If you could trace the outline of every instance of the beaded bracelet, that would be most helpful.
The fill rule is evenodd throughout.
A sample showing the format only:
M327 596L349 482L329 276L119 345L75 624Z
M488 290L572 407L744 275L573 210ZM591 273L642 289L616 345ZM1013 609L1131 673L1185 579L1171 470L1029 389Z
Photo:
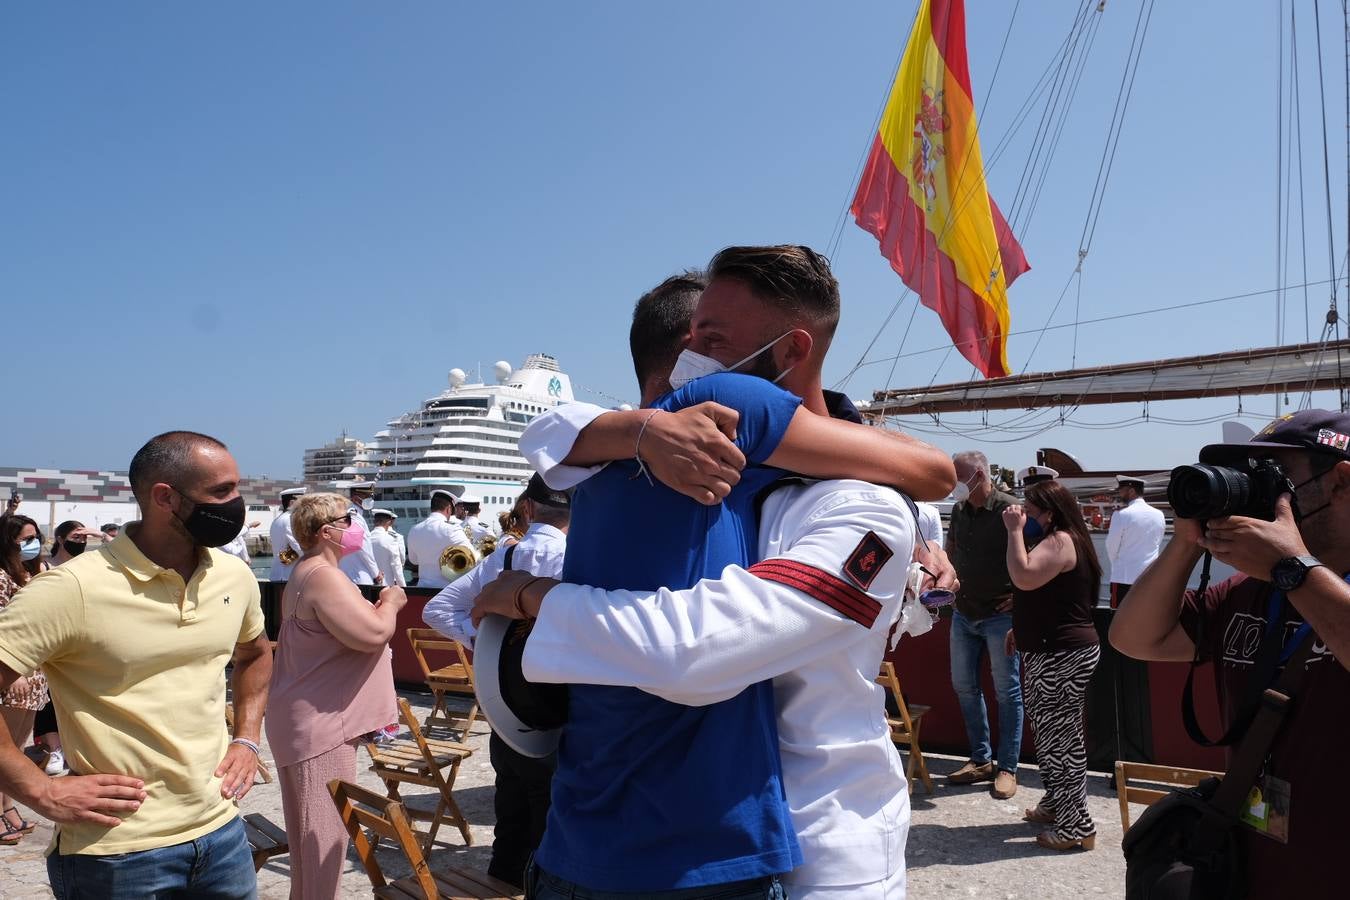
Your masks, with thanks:
M261 756L261 747L256 743L250 740L243 738L235 738L230 741L231 745L239 745L244 746L253 752L257 756Z

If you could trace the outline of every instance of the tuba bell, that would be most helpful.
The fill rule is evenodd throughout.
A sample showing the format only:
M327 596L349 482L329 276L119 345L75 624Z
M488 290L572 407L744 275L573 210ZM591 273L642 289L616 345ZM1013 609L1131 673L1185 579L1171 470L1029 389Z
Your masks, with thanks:
M483 537L477 544L477 550L481 558L485 558L493 553L497 546L498 540L496 536L490 534Z
M292 565L299 559L300 554L295 551L294 548L288 545L281 550L277 557L278 561L283 565Z
M471 547L457 544L448 547L443 550L439 558L439 564L442 575L449 581L453 581L475 566L479 561L479 554Z

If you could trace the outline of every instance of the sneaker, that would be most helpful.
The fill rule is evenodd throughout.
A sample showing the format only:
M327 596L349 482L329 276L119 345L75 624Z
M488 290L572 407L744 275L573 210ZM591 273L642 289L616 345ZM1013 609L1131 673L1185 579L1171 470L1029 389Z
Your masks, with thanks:
M1012 798L1017 792L1017 782L1015 774L1001 769L995 777L993 786L990 793L995 799L1006 800Z
M44 769L46 774L50 776L55 776L67 773L67 768L64 757L63 750L56 749L51 751L47 759Z
M992 761L983 763L977 763L969 760L964 766L947 776L948 783L957 784L970 784L978 782L992 780L995 775L995 767Z

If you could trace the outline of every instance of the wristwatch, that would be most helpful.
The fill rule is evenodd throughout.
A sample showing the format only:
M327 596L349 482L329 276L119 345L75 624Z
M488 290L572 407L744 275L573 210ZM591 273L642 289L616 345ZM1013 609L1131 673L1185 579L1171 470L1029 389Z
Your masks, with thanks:
M1282 558L1273 566L1271 573L1271 582L1278 589L1287 592L1295 590L1302 586L1310 570L1324 565L1312 555Z

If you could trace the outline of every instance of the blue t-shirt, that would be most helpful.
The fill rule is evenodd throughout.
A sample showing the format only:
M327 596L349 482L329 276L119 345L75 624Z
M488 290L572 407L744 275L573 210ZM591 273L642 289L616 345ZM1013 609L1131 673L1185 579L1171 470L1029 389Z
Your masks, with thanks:
M782 783L772 682L764 681L721 703L689 708L632 688L572 684L545 835L535 858L544 870L593 890L630 892L668 890L737 881L786 872L802 862ZM702 377L657 400L655 407L673 411L711 399L740 412L736 443L749 460L741 480L722 504L706 507L640 475L635 462L613 463L578 487L573 502L562 580L610 589L690 588L702 578L718 578L727 565L750 565L757 555L756 494L783 474L760 464L775 451L801 401L761 378L727 373Z

